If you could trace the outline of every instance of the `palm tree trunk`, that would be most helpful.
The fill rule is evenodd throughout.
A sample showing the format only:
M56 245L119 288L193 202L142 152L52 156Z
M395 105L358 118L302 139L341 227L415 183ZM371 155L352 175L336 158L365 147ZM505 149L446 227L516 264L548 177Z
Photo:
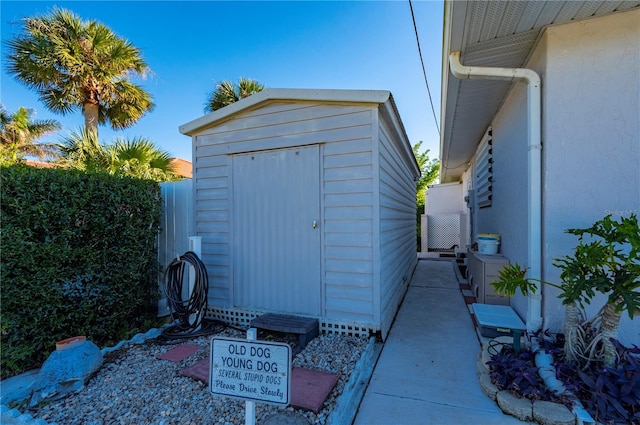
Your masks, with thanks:
M565 360L568 364L575 364L577 359L575 352L578 343L577 338L577 329L579 325L579 321L578 308L575 302L565 305L565 322L564 326L565 342L564 346Z
M98 123L99 109L99 105L95 103L88 102L83 105L83 112L85 120L85 127L89 130L95 131L97 134Z
M621 318L622 312L616 312L615 308L621 301L620 297L613 302L610 302L606 304L603 311L600 332L602 338L604 353L604 366L612 368L615 367L615 363L617 355L616 349L610 340L610 338L617 338L619 323Z

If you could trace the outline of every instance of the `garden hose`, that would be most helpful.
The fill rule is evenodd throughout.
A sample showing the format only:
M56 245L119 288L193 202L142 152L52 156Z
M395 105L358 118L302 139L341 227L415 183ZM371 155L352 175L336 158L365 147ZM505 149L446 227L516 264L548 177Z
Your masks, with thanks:
M208 277L205 265L194 252L189 251L181 256L174 259L168 266L164 274L164 289L174 325L166 328L161 332L163 336L170 339L190 337L210 334L211 323L204 321L204 317L208 304ZM189 267L193 267L195 271L195 278L192 290L187 300L183 299L183 291L189 284Z

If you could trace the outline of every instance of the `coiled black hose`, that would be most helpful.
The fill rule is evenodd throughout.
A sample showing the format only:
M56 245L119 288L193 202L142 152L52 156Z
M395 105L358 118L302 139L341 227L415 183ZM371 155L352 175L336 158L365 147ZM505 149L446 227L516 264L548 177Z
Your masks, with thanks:
M174 338L189 337L209 333L202 327L207 327L207 323L202 324L208 304L208 277L205 265L194 252L189 251L171 262L164 273L164 289L174 325L163 330L162 335L168 338ZM183 288L188 287L188 274L189 266L193 266L195 270L195 279L192 293L187 300L182 300Z

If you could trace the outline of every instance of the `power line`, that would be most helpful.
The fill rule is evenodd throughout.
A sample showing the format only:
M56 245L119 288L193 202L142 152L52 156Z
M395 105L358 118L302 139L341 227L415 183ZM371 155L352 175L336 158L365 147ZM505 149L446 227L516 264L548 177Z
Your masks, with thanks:
M414 13L411 0L409 0L409 4L411 12L418 50L423 72L424 78L426 85L428 93L429 100L431 107L435 124L439 135L440 135L440 131L434 107L427 76L423 58L421 50L417 27Z

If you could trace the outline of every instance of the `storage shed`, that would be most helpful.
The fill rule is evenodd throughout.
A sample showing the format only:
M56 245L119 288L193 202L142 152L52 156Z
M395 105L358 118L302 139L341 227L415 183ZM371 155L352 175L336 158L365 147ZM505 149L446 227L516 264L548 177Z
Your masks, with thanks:
M209 274L209 317L244 325L261 313L272 312L319 318L322 331L355 334L378 332L385 338L417 262L416 244L415 182L420 172L391 93L386 91L286 89L267 89L181 126L180 132L192 137L194 172L194 212L196 236L202 236L202 257Z

